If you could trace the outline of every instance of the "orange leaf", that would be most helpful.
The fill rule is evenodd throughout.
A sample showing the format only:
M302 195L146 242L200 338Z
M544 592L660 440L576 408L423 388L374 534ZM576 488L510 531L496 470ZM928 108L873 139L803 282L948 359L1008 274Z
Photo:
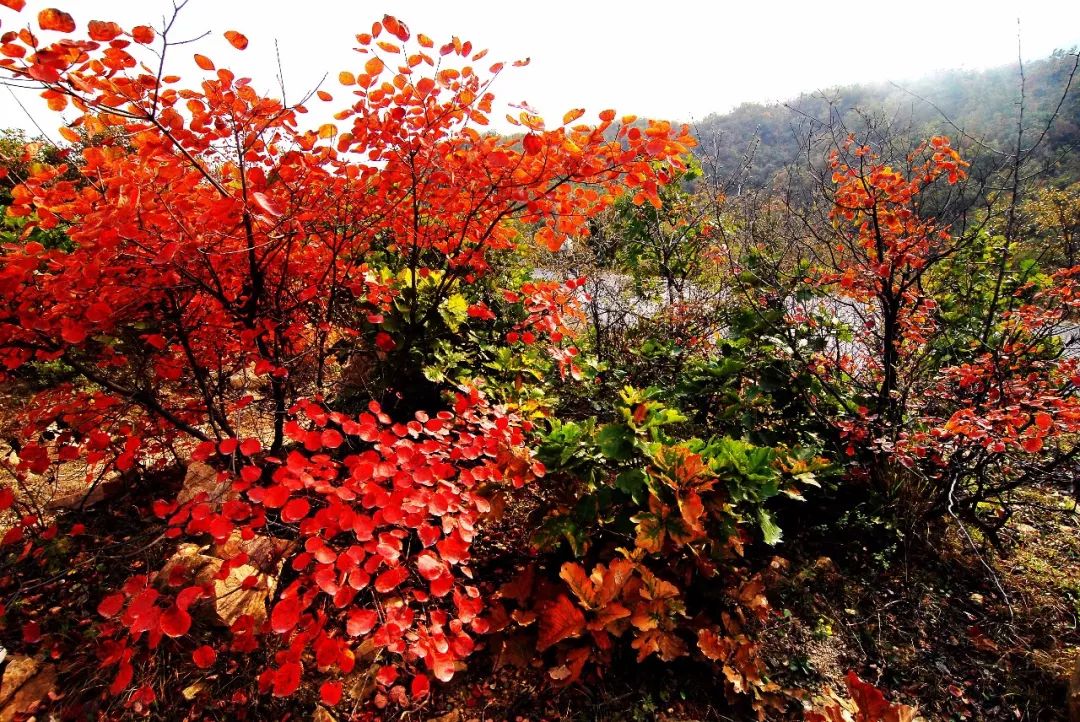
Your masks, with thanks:
M563 120L563 124L566 125L581 117L585 113L584 109L579 108L577 109L573 109L569 111L564 115Z
M215 67L214 63L206 56L199 54L195 54L194 57L195 61L199 68L208 71L213 71Z
M715 631L708 629L700 629L698 633L698 640L697 645L701 652L709 659L715 661L721 661L726 660L732 650L729 641L725 638L720 637Z
M567 638L579 636L584 629L585 621L583 612L564 594L560 594L555 600L544 602L538 605L540 616L537 648L540 652Z
M428 95L435 87L435 81L426 77L419 80L416 85L417 92L422 96Z
M46 96L43 92L43 97L47 97L47 104L50 110L57 111L63 110L67 105L67 97L59 93L51 93Z
M88 35L93 40L103 42L107 42L112 40L123 33L122 29L115 22L91 20L88 26Z
M346 86L350 86L356 84L356 79L353 73L346 71L340 71L338 77L341 84Z
M38 17L38 21L39 25L42 30L49 30L67 33L73 32L76 28L74 20L70 14L54 8L48 8L39 12Z
M560 576L567 584L576 597L585 605L590 608L595 606L596 595L594 586L582 565L571 562L567 562L561 566Z
M1053 417L1049 414L1045 412L1037 412L1034 417L1034 422L1039 429L1043 432L1048 432L1054 425Z
M133 28L131 32L132 37L137 43L144 44L148 44L152 42L156 36L154 29L148 26L142 25Z
M225 31L224 36L233 47L239 50L244 50L248 45L248 39L245 35L233 30Z
M369 75L377 75L383 70L384 64L382 60L374 56L365 63L365 72Z
M25 6L25 0L0 0L0 5L5 6L17 12L22 10Z

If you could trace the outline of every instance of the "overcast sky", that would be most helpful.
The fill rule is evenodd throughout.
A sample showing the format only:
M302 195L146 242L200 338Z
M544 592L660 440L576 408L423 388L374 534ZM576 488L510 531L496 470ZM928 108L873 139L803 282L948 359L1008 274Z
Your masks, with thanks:
M181 17L175 37L213 31L204 41L178 53L173 69L187 79L198 72L189 58L196 50L254 80L257 88L268 91L276 89L275 39L279 44L288 94L294 98L329 74L325 89L337 90L337 71L361 67L353 37L387 12L441 43L454 35L491 50L491 61L531 57L529 67L506 70L494 88L500 102L527 101L547 118L557 119L569 108L584 106L594 113L607 107L644 116L689 120L728 110L743 101L782 101L802 92L858 81L906 81L940 69L989 67L1015 61L1019 28L1024 59L1035 59L1080 44L1080 2L1069 0L1025 0L1021 2L918 0L834 2L621 0L548 0L544 2L417 0L289 0L190 0ZM114 20L126 28L136 24L160 25L162 14L172 6L168 0L30 0L21 15L0 7L3 30L35 22L38 9L55 5L71 13L82 29L90 19ZM32 123L7 90L0 90L0 127L32 128ZM30 113L47 132L61 122L33 97L20 96ZM229 28L245 33L252 42L243 54L230 48L220 34Z

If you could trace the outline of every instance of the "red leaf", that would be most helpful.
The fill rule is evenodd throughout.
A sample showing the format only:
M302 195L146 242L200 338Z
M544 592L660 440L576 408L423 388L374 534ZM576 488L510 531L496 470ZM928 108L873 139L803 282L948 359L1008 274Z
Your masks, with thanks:
M469 545L463 541L456 530L451 535L438 542L436 545L440 555L443 559L451 563L456 564L468 559L469 555Z
M64 341L71 344L81 344L87 337L87 331L82 325L68 319L64 319L61 323L61 336Z
M266 214L273 217L280 217L282 212L267 195L261 192L254 192L250 195L255 205Z
M301 610L299 600L295 597L287 597L279 601L274 607L271 614L271 626L274 632L281 634L285 634L292 630L298 623Z
M403 567L395 567L384 572L377 577L374 582L375 590L381 593L386 593L391 591L397 587L408 578L408 570Z
M99 604L97 608L98 613L104 617L109 618L115 616L123 607L127 597L122 593L115 593L105 597Z
M398 673L397 669L395 667L388 665L383 665L376 675L376 679L380 684L388 686L392 684L397 679Z
M407 26L396 18L389 15L384 15L382 22L385 29L403 42L407 41L410 36L410 32Z
M331 707L337 705L341 700L343 688L341 681L326 681L320 687L320 698L323 704Z
M175 605L173 605L166 610L161 614L159 623L161 631L168 636L173 637L179 637L185 635L189 630L191 626L191 618L189 614Z
M200 54L194 54L194 59L197 66L203 70L207 71L211 71L215 70L215 64L207 57Z
M295 692L299 686L302 670L301 664L294 662L286 662L274 673L273 680L273 692L274 696L281 697L289 696Z
M430 682L427 676L423 675L418 675L413 678L410 687L411 695L414 699L421 698L429 694L430 688Z
M529 155L534 155L540 153L543 147L543 142L538 135L530 133L524 136L522 140L522 144L526 154Z
M446 570L446 564L430 552L423 552L417 558L416 563L419 574L426 580L431 581L436 579L443 575Z
M13 491L7 487L2 487L0 490L0 512L9 508L14 504L15 497Z
M192 657L194 664L201 669L205 669L213 665L217 658L217 652L211 647L207 645L202 645L193 652Z
M21 11L25 6L25 0L0 0L0 5L5 6L17 12Z
M67 33L73 32L76 28L74 20L70 14L54 8L50 8L39 11L38 22L41 29Z
M40 624L34 620L23 625L22 632L23 641L28 644L35 644L41 640L41 631Z
M370 632L378 622L378 615L374 610L362 609L354 609L349 612L346 630L349 636L361 636Z
M109 690L111 694L115 696L120 694L130 683L133 677L133 668L131 664L125 661L120 664L117 674L110 686Z
M283 508L281 514L283 520L288 523L292 523L305 518L310 510L310 504L306 499L300 498L294 498L287 503Z

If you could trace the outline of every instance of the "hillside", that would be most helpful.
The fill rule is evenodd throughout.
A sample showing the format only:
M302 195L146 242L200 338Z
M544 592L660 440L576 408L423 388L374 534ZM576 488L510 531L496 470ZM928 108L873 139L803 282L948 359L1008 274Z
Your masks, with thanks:
M834 118L855 130L864 125L867 118L882 121L916 139L942 133L952 137L957 148L967 157L1009 153L1015 149L1021 96L1024 100L1023 145L1028 146L1040 135L1064 94L1076 58L1061 51L1048 58L1025 64L1021 70L1017 64L980 71L955 70L925 78L904 87L890 83L864 84L807 92L786 103L767 105L748 102L727 113L710 115L694 125L694 133L700 142L699 155L717 162L706 166L723 177L750 167L745 179L753 186L761 186L787 165L805 163L807 134ZM1051 178L1065 183L1080 177L1080 161L1073 151L1080 142L1080 93L1069 93L1048 133L1041 158Z

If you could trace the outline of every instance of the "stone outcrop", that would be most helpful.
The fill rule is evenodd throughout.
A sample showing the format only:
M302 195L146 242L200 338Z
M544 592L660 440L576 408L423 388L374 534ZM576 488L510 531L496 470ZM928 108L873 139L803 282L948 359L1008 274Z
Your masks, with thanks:
M159 579L166 579L175 572L178 565L183 565L186 575L193 584L211 584L214 590L213 613L221 624L232 626L241 615L249 614L257 627L267 619L267 603L276 592L282 561L291 552L293 542L271 537L257 536L250 540L243 540L238 532L223 543L203 548L195 544L181 544L159 573ZM241 552L248 554L248 562L232 567L224 577L221 573L227 559L235 558ZM254 584L246 581L253 577Z
M57 678L55 665L42 662L34 658L23 655L13 655L7 660L0 683L0 722L11 722L18 714L31 712L37 703L46 698L55 687Z

